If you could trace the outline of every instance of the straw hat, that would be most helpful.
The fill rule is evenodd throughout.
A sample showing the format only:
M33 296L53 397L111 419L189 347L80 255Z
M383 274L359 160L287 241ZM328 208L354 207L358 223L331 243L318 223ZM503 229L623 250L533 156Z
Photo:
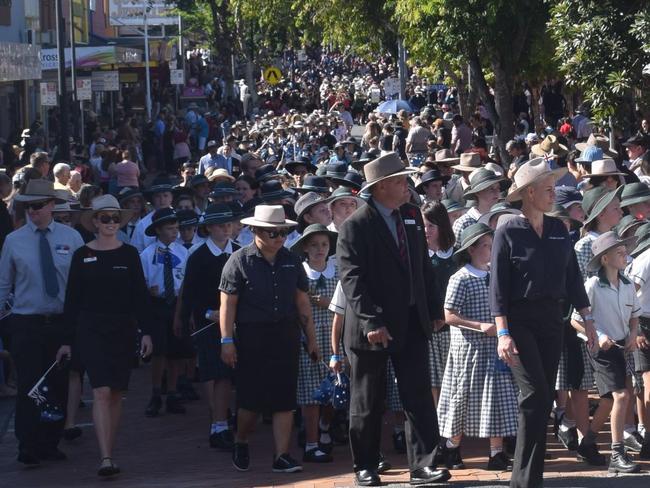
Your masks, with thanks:
M514 184L506 199L511 202L516 201L521 199L521 191L529 186L550 175L554 176L556 180L566 174L568 170L564 167L552 169L548 163L544 158L539 157L530 160L522 165L514 175Z
M568 151L567 147L563 145L558 142L557 137L551 134L545 137L540 143L536 144L531 147L531 153L536 156L547 156L551 155L560 156L566 155Z
M608 231L597 237L592 243L591 247L594 256L589 262L586 269L591 272L596 272L601 266L600 260L602 256L612 249L621 246L628 246L637 242L637 237L633 236L625 239L620 239L614 231Z
M460 164L452 166L452 168L460 171L467 172L471 172L481 167L482 166L480 156L476 153L462 153L459 158ZM436 159L437 163L438 162L444 161Z
M613 158L618 156L617 151L610 149L609 144L609 138L606 136L598 134L590 134L586 142L575 143L575 147L578 151L583 152L589 146L595 146L600 148L604 153Z
M66 202L66 199L61 199L55 190L52 182L50 181L38 178L40 179L32 179L28 182L24 193L15 195L14 200L22 202L32 202L54 199L56 204L61 204Z
M395 152L389 152L364 166L364 172L367 182L363 189L366 190L375 184L388 178L396 176L405 176L417 172L417 168L406 168L399 157Z
M94 216L100 211L115 212L119 213L120 217L119 228L123 227L130 221L133 216L133 211L129 209L122 209L117 199L113 195L107 194L92 199L91 208L82 212L80 218L80 222L83 227L91 232L96 232L96 227L92 221Z
M289 220L285 218L284 208L279 205L257 205L254 212L254 216L242 219L241 222L244 225L248 225L254 227L274 228L281 227L290 227L298 225L296 221Z

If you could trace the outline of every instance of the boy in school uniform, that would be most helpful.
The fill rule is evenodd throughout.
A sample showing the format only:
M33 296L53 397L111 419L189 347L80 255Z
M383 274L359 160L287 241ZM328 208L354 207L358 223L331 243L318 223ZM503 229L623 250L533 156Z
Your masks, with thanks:
M173 331L176 303L183 279L189 250L177 242L179 230L178 218L173 208L164 208L154 211L151 223L144 232L148 236L155 237L155 241L144 249L140 255L146 282L152 297L152 312L156 326L151 335L154 348L152 362L152 396L145 413L148 418L157 416L162 406L161 391L163 372L167 367L167 388L166 411L170 413L185 413L185 409L181 404L181 399L177 392L177 379L185 360L194 354L189 338L178 338Z
M618 238L615 232L609 231L598 236L592 244L593 257L588 264L588 270L596 274L585 281L585 288L591 304L593 317L599 340L599 350L590 352L590 360L593 365L597 388L602 399L612 398L611 422L612 450L609 466L609 473L633 473L639 471L640 466L632 461L627 453L624 442L625 417L628 405L632 400L626 385L631 379L627 374L625 352L634 350L636 346L637 333L641 308L634 285L623 273L627 265L627 256L626 245L636 238L624 239ZM574 320L580 321L578 316L574 315Z

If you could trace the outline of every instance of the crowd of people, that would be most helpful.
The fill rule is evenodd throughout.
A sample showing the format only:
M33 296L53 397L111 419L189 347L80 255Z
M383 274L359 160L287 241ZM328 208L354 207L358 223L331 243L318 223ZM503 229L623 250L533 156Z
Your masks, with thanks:
M650 386L650 251L650 138L640 129L622 142L600 134L583 112L557 114L538 125L523 111L513 140L505 146L512 161L506 166L491 145L492 127L480 106L467 118L460 114L455 89L436 89L415 75L409 82L411 109L390 113L376 112L393 69L386 59L372 64L341 55L323 55L283 89L261 93L260 109L220 114L212 125L198 107L180 115L161 107L148 148L129 115L118 130L97 130L83 160L53 163L49 154L28 140L0 178L0 302L3 306L4 376L0 376L0 394L17 395L16 434L19 444L18 461L27 465L65 458L58 441L83 435L75 420L85 375L93 390L93 420L100 451L99 475L106 478L121 472L113 457L123 394L134 366L147 362L151 375L151 395L142 415L186 414L185 403L202 397L207 406L206 433L213 448L231 453L236 470L250 469L248 442L260 414L274 425L273 472L297 472L304 468L291 454L293 422L297 422L303 463L331 463L337 443L351 445L357 484L374 487L391 464L379 449L382 417L390 419L394 450L408 453L412 484L447 481L450 469L464 469L461 447L466 436L485 439L486 470L513 471L511 487L542 486L547 424L552 413L555 435L578 461L626 474L640 469L632 454L650 460ZM596 441L607 419L611 419L611 456L607 461ZM362 138L351 136L354 124L366 124ZM589 392L597 390L597 408L590 410ZM46 372L47 391L38 392L39 379ZM195 379L203 385L200 396L193 386Z

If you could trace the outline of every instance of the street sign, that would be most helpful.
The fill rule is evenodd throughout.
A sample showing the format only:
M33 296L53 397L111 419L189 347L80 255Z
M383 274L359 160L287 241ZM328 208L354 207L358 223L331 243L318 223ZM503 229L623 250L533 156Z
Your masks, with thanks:
M394 77L390 77L383 80L384 86L384 92L387 98L397 96L400 92L400 83L398 78Z
M282 78L282 74L279 68L274 66L270 66L263 71L264 79L267 83L271 85L275 85L280 82Z
M40 95L41 105L46 106L57 106L57 99L58 95L57 90L57 82L40 82Z
M91 73L92 85L92 91L119 91L119 71L95 71Z
M80 78L76 80L77 100L81 101L84 100L92 100L92 91L91 87L92 85L91 78Z
M147 16L147 24L151 26L156 25L177 25L179 21L178 13L175 12L175 2L162 0L109 0L109 21L111 26L145 26L145 21L144 16L146 10Z
M184 77L184 70L180 69L170 69L170 83L174 85L183 85L185 84Z

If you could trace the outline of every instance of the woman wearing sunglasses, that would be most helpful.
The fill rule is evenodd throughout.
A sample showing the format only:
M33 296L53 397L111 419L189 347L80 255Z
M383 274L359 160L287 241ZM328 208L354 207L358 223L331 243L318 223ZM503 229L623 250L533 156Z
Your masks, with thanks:
M233 253L224 267L220 284L221 296L220 303L221 357L224 363L234 368L237 387L238 423L232 462L238 471L248 471L250 461L247 441L261 412L273 413L273 431L275 435L275 452L272 468L274 472L301 472L303 467L288 454L296 399L301 329L306 339L303 346L313 361L319 360L310 301L308 280L299 257L284 247L287 235L297 223L286 219L283 207L279 205L257 205L253 217L242 219L242 224L251 226L254 236L253 243Z
M138 326L144 333L141 343L141 353L144 358L152 352L148 312L149 297L138 252L135 248L118 240L119 229L133 217L130 210L121 209L117 200L112 195L104 195L93 200L91 209L81 214L81 224L97 237L75 252L72 261L66 293L64 312L67 323L76 328L76 345L82 365L86 370L93 389L93 419L102 459L97 475L104 477L117 474L121 471L112 460L112 452L120 416L123 391L127 390Z

